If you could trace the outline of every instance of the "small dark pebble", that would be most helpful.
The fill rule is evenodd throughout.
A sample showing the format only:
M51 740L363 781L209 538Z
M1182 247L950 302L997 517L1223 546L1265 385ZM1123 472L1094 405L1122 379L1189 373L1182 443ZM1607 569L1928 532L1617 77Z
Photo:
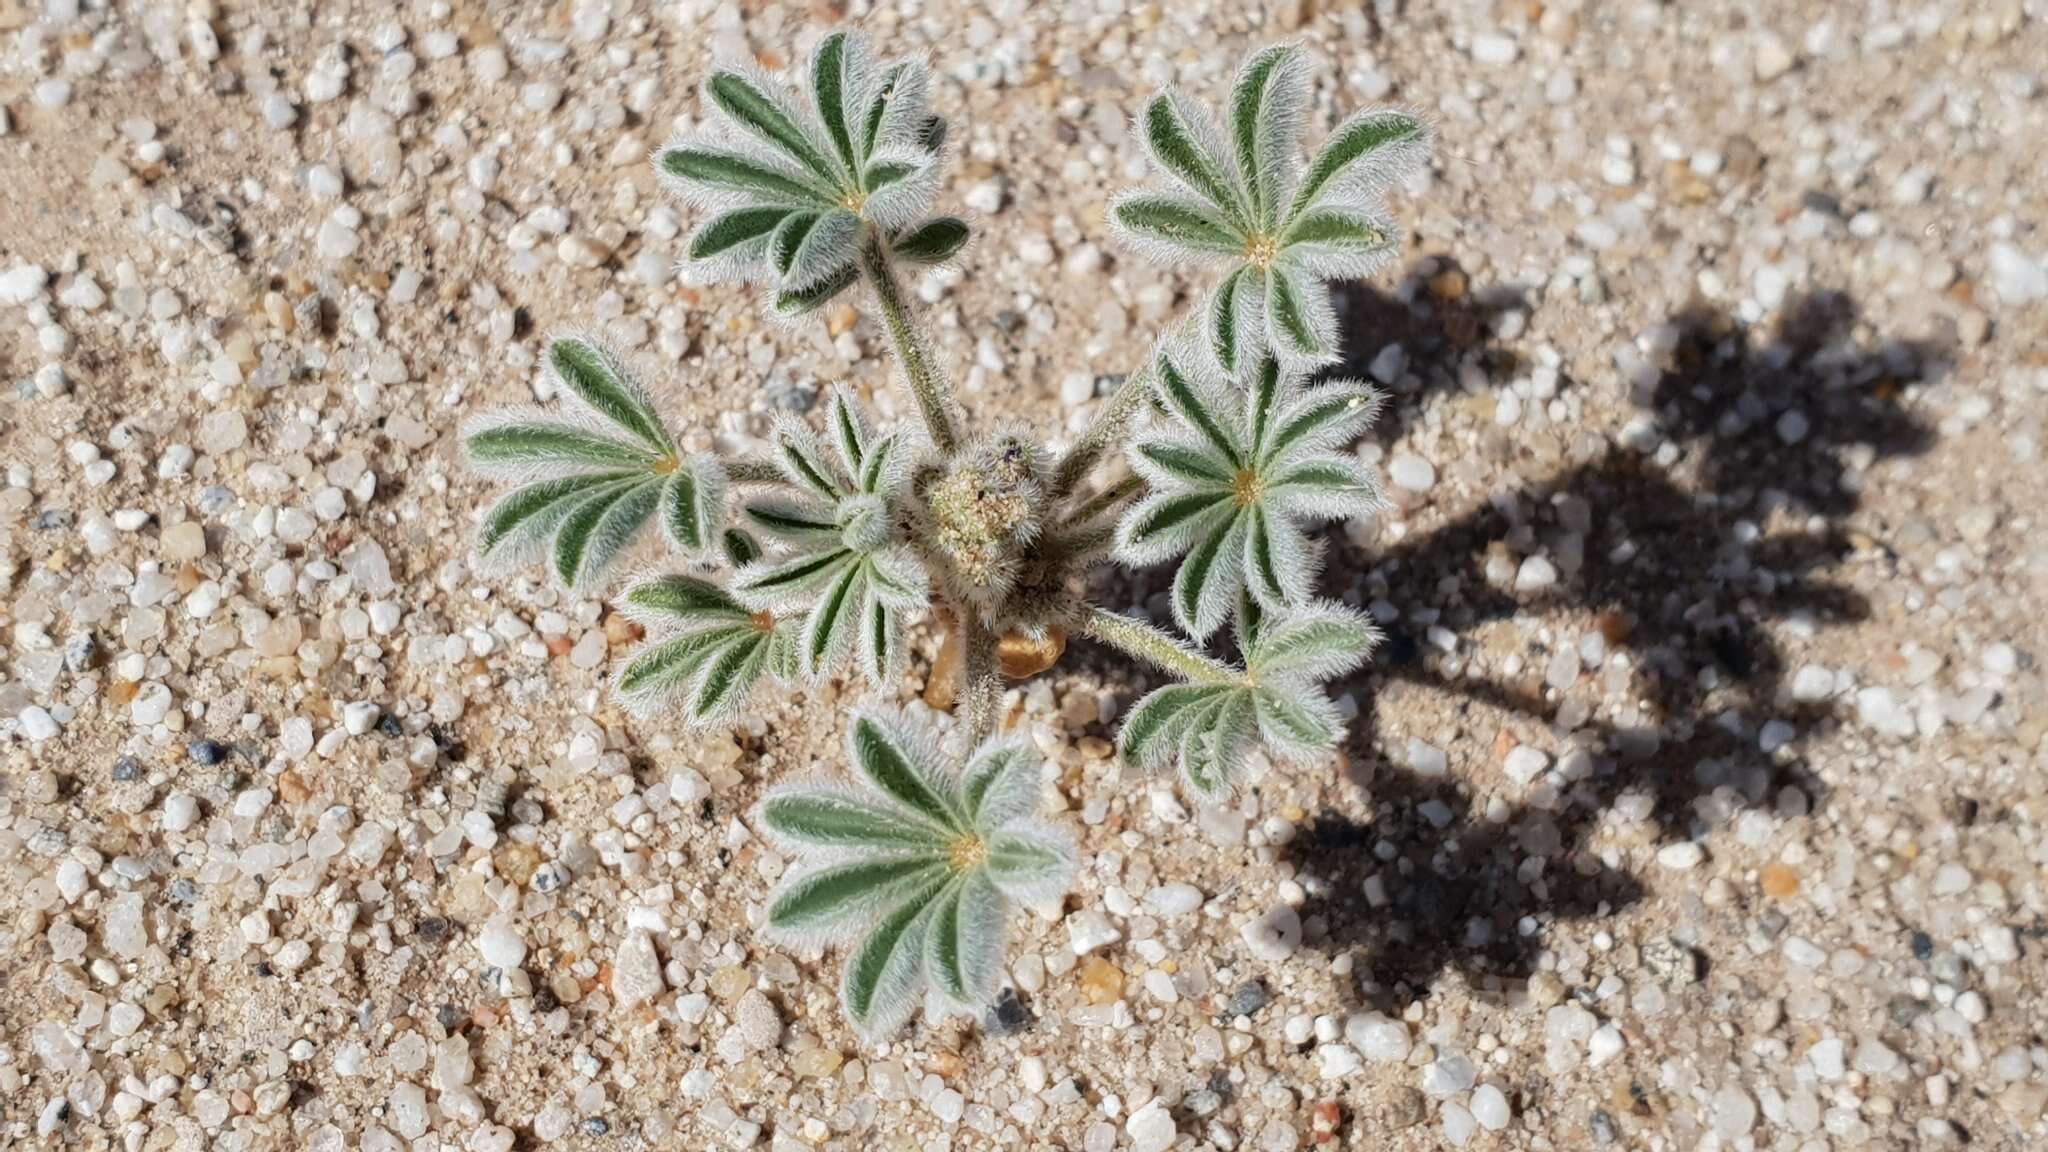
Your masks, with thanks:
M210 739L201 738L190 741L187 746L187 754L192 761L203 766L217 766L227 757L227 747Z
M1843 208L1838 198L1828 193L1817 190L1809 190L1802 195L1802 207L1806 210L1830 216L1840 217Z
M531 878L532 887L538 892L549 893L564 887L571 877L568 869L557 861L549 860L536 869Z
M69 639L64 646L64 660L67 670L76 673L83 673L91 668L97 653L97 644L91 633L81 633Z
M609 1124L603 1117L590 1117L583 1121L582 1128L586 1135L594 1137L603 1136L609 1132Z
M559 1000L550 987L545 983L541 983L536 988L533 995L534 1006L537 1011L543 1014L551 1012L561 1005Z
M1225 1012L1231 1017L1248 1017L1257 1012L1269 1002L1271 996L1262 980L1254 979L1238 986L1231 995Z
M444 1031L453 1033L469 1018L457 1005L450 1003L442 1003L436 1010L436 1020Z
M403 735L403 728L398 718L387 711L381 715L378 724L379 731L385 736L395 738Z
M1932 957L1934 949L1934 944L1930 935L1923 931L1916 931L1911 934L1910 943L1912 952L1916 959L1926 961Z
M1596 1142L1603 1145L1613 1143L1619 1135L1612 1117L1606 1110L1595 1110L1590 1119L1591 1134Z
M1774 941L1781 935L1788 923L1787 916L1775 909L1768 909L1760 916L1758 922L1758 930L1766 941Z
M72 513L66 509L46 509L37 516L36 528L44 531L67 529L72 525L73 519Z
M415 927L415 935L424 942L430 944L438 944L446 940L451 932L452 925L447 919L439 917L428 917L418 921Z
M997 312L994 318L994 323L1000 331L1007 335L1013 335L1024 325L1025 319L1022 313L1014 310L1006 309Z
M1908 1028L1930 1009L1930 1003L1904 994L1892 997L1888 1003L1888 1016L1895 1027Z
M198 902L199 896L195 881L187 877L179 877L171 883L169 893L173 901L189 904Z
M130 782L137 779L141 776L141 768L139 760L134 755L123 755L117 759L112 769L112 779L116 782Z
M985 1031L992 1035L1003 1036L1013 1035L1026 1029L1031 1024L1031 1016L1013 989L1005 988L985 1014L983 1024Z

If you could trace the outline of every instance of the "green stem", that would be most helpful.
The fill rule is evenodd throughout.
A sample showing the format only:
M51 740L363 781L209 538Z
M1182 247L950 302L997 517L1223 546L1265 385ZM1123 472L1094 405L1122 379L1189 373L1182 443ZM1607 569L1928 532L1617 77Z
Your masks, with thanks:
M787 480L779 467L772 462L746 457L739 457L720 460L729 480L736 484L786 484Z
M1069 523L1079 525L1086 524L1097 517L1116 510L1128 498L1144 488L1143 478L1135 474L1130 474L1080 504L1067 519Z
M861 257L866 276L872 286L909 387L919 407L933 444L942 454L951 455L958 445L948 385L933 363L926 341L913 323L895 275L885 243L879 232L870 226L863 243Z
M970 745L977 745L993 732L1003 689L997 662L997 639L994 633L969 610L960 610L958 616L964 629L964 658L962 664L962 678Z
M1120 444L1131 421L1142 406L1151 386L1151 363L1149 359L1144 366L1130 374L1111 396L1091 426L1056 464L1051 494L1053 500L1063 499L1077 489L1104 456Z
M1085 610L1081 625L1083 635L1192 682L1214 684L1239 684L1245 679L1242 672L1191 649L1169 634L1142 621L1091 605Z

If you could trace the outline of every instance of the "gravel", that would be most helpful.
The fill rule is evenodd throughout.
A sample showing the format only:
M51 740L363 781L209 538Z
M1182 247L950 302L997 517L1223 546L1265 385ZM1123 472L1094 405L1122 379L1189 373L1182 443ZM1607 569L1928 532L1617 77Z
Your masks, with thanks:
M2048 1141L2042 680L2048 231L2038 160L2048 28L2027 4L1684 6L1026 5L875 7L873 30L937 60L955 149L940 208L976 217L979 243L914 289L976 415L1069 443L1195 294L1196 276L1133 259L1102 228L1102 206L1140 170L1127 130L1143 92L1171 79L1216 102L1249 43L1298 37L1316 57L1311 138L1366 101L1417 107L1437 127L1439 162L1394 196L1394 261L1339 297L1350 376L1386 393L1382 422L1355 450L1390 489L1382 516L1322 534L1319 590L1373 614L1387 639L1336 700L1352 734L1336 763L1249 763L1240 792L1210 805L1113 757L1114 719L1152 679L1084 644L1005 701L1089 862L1072 897L1014 920L999 1000L986 1016L863 1044L837 1016L838 951L759 938L760 899L787 864L744 815L768 784L837 767L851 683L806 688L705 732L618 712L607 679L635 635L599 594L555 592L533 567L474 566L465 545L494 489L459 465L454 433L476 411L546 398L538 355L552 332L591 330L641 366L697 447L749 444L839 380L904 415L872 318L766 324L753 291L674 274L695 215L658 195L644 158L704 113L694 82L710 59L803 60L818 14L786 5L580 3L475 21L450 6L0 5L0 364L0 951L0 1145L502 1151L525 1146L1242 1148L2033 1147ZM1087 589L1163 620L1168 572ZM909 640L920 678L939 639L924 625Z

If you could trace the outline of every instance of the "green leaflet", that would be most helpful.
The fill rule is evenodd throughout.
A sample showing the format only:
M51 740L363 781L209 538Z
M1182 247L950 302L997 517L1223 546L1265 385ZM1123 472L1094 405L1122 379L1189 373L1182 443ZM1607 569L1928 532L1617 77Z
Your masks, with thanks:
M905 901L868 936L848 963L842 986L842 1002L849 1017L861 1031L870 1033L898 1023L898 1015L907 1012L922 969L924 939L934 900L945 882L941 880Z
M603 473L588 475L578 475L536 482L514 490L498 500L485 518L479 534L478 552L487 558L508 540L529 538L550 531L586 496L614 485L637 480L634 473Z
M1262 677L1275 674L1300 675L1319 680L1342 674L1360 665L1377 641L1378 635L1364 617L1332 606L1313 606L1278 617L1262 628L1247 659L1252 670Z
M769 237L793 210L780 206L751 206L734 209L713 217L697 229L689 242L688 259L703 260L723 255Z
M849 264L839 272L805 289L794 291L782 291L777 293L774 306L777 313L790 318L816 310L859 280L859 272L856 266Z
M782 267L784 288L791 291L801 291L815 284L826 281L839 272L851 268L856 242L862 226L860 219L845 209L836 209L822 215L805 233L786 266Z
M1143 129L1147 142L1159 163L1195 191L1209 200L1242 233L1250 231L1251 221L1246 216L1244 203L1215 158L1201 145L1183 113L1170 96L1160 94L1148 102L1142 115Z
M664 495L664 526L676 546L688 553L701 552L712 543L724 519L725 482L714 459L699 457L683 462L667 480Z
M1388 147L1420 141L1426 133L1421 121L1402 113L1382 110L1359 115L1342 124L1312 160L1294 197L1286 217L1291 222L1316 203L1330 186L1352 167Z
M630 697L665 697L683 690L713 656L733 646L746 643L756 631L749 625L714 626L643 646L620 674L617 686L620 695Z
M1258 725L1267 742L1295 756L1308 751L1327 751L1335 745L1342 733L1320 714L1303 702L1316 692L1312 689L1302 689L1297 693L1263 689L1256 693L1255 703Z
M1153 538L1173 531L1208 514L1226 509L1230 500L1225 492L1197 492L1161 500L1149 505L1144 513L1134 520L1127 535L1133 546L1142 547L1150 543Z
M780 563L758 562L735 575L734 588L758 599L771 599L802 593L828 581L836 569L852 560L853 554L842 549L823 553L800 555Z
M786 276L796 261L800 249L821 218L821 214L816 212L791 212L775 231L769 245L769 257L778 272Z
M1239 358L1241 343L1239 328L1240 294L1257 290L1251 284L1256 275L1249 267L1240 265L1228 273L1207 304L1211 346L1214 356L1226 372L1234 371Z
M1343 430L1332 427L1350 419L1363 425L1374 414L1375 406L1372 395L1364 389L1333 384L1318 389L1281 411L1275 428L1260 451L1259 461L1262 466L1270 465L1299 446L1328 438L1331 431L1343 436Z
M1111 208L1114 222L1138 236L1168 245L1185 247L1227 256L1241 255L1246 247L1246 239L1235 227L1199 204L1173 196L1158 194L1137 194L1121 197Z
M1247 529L1246 544L1246 565L1248 582L1256 589L1261 599L1277 604L1288 599L1273 549L1267 517L1259 507L1255 506L1246 510Z
M472 459L479 464L559 464L590 468L626 468L650 466L655 458L647 449L553 421L492 426L470 435L465 445Z
M1248 457L1263 465L1267 458L1264 452L1269 431L1281 401L1282 387L1282 369L1277 360L1269 355L1260 358L1251 376L1250 385L1246 392L1245 421L1249 446Z
M891 433L870 446L858 478L859 489L864 493L879 494L889 479L902 443L901 433Z
M1193 488L1227 491L1232 484L1233 474L1228 461L1219 460L1211 453L1183 444L1158 440L1145 440L1133 445L1132 453Z
M1180 733L1196 714L1189 710L1232 689L1228 685L1172 684L1154 691L1139 701L1126 716L1118 738L1121 754L1127 759L1144 766L1154 766L1172 753Z
M611 355L584 340L572 338L554 341L549 350L550 363L565 385L594 410L633 435L661 455L672 455L675 449L666 429L645 394L630 380L623 366Z
M808 676L820 676L837 664L852 638L850 634L858 614L863 590L865 565L856 561L846 565L828 584L823 595L806 618L802 640L803 667Z
M986 827L1028 814L1037 808L1038 795L1037 762L1030 746L1024 741L986 742L963 769L960 790L968 818L976 827ZM1019 798L1028 794L1028 806Z
M916 753L904 744L899 735L873 716L864 713L856 716L849 738L851 756L862 776L877 789L914 813L944 828L959 831L963 827L952 802L920 766L915 758Z
M846 115L845 100L847 35L840 30L826 35L817 46L811 72L813 96L821 119L845 169L850 172L858 169L858 160Z
M987 838L986 868L991 879L999 886L1022 889L1038 887L1068 867L1070 862L1066 852L1059 847L1021 830L1003 830L994 833Z
M1168 406L1186 425L1195 430L1220 454L1234 466L1242 462L1243 454L1235 439L1208 409L1207 399L1167 356L1161 355L1158 360L1157 390Z
M1227 793L1239 763L1253 734L1254 706L1252 689L1235 689L1200 707L1202 711L1182 736L1181 770L1190 785L1201 795L1213 797Z
M773 498L765 498L746 502L741 513L752 523L775 538L797 544L813 544L837 539L840 530L829 509L821 506Z
M836 182L837 174L831 164L797 123L771 98L745 77L735 73L714 73L705 87L713 102L732 119L762 139L776 146L827 184Z
M879 142L879 136L891 102L896 99L899 87L910 73L908 63L898 63L888 69L869 104L862 125L862 158L872 154Z
M1279 266L1267 268L1266 310L1271 328L1281 349L1299 360L1316 360L1325 357L1329 351L1311 318L1303 287L1291 273Z
M558 580L566 586L575 587L589 581L617 554L633 531L651 515L659 498L659 484L636 479L606 486L584 497L562 520L555 537L554 566Z
M974 872L963 879L942 895L928 938L927 965L938 992L955 1005L977 1013L982 1008L999 977L998 963L1004 932L1004 897L985 872Z
M1176 619L1182 628L1197 639L1205 639L1221 621L1215 606L1221 581L1229 578L1234 585L1235 570L1227 561L1242 547L1246 528L1246 516L1237 513L1211 527L1194 544L1176 575L1172 590L1172 601ZM1222 591L1233 597L1237 588L1227 587Z
M1286 246L1311 245L1363 252L1381 249L1389 243L1389 237L1370 219L1358 214L1327 209L1314 209L1305 213L1289 226L1283 239Z
M740 154L701 145L684 145L665 150L658 160L663 171L681 180L709 186L726 192L753 195L786 206L830 206L836 199L825 190Z
M818 847L839 848L865 847L900 852L941 852L947 845L947 833L942 827L917 818L894 806L885 806L843 792L794 790L770 795L761 805L761 818L775 832L791 840Z
M858 861L828 868L800 877L779 892L768 908L768 922L776 929L793 932L814 931L859 914L884 896L923 892L945 874L943 861L929 855ZM917 911L917 900L906 905L913 912Z
M846 493L842 484L825 459L807 429L794 422L786 422L775 430L773 444L777 459L790 481L797 486L807 488L822 498L835 501Z
M966 222L954 217L942 216L928 219L898 235L891 244L892 253L898 258L920 264L937 264L952 258L966 243L970 236L970 229Z
M890 160L879 160L870 164L862 173L862 183L864 190L870 194L876 193L916 173L920 166L909 162Z
M768 654L769 634L755 630L752 636L714 655L707 661L689 701L688 710L692 719L700 721L728 713L743 701L761 674Z
M1254 218L1266 224L1275 207L1270 197L1275 175L1261 170L1262 141L1272 128L1265 123L1269 91L1277 81L1276 73L1291 62L1298 50L1292 45L1274 45L1257 52L1245 65L1231 93L1230 112L1232 138L1239 171L1249 191Z
M735 602L725 590L701 578L677 574L671 574L634 584L625 594L624 600L628 608L669 618L679 622L746 623L751 614Z
M870 684L879 687L884 685L900 663L902 628L892 608L870 587L862 601L860 622L861 664Z
M848 389L841 384L833 389L828 409L828 422L831 428L834 443L846 472L851 475L859 475L866 452L866 445L870 434L865 422Z

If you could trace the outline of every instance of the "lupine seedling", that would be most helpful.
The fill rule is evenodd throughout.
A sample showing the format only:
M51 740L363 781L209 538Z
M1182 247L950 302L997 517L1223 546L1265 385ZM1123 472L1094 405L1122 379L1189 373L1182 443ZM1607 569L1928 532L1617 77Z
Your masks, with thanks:
M618 604L650 633L613 678L618 699L643 715L671 706L693 725L731 719L769 684L813 685L849 670L885 701L903 694L914 628L927 619L947 635L928 678L945 682L972 755L952 770L925 725L878 706L854 714L847 745L859 788L817 783L770 792L754 819L801 862L768 903L766 931L799 942L855 941L841 988L841 1008L864 1037L899 1028L920 997L939 1010L985 1008L999 986L1007 905L1061 897L1075 867L1068 841L1029 820L1041 797L1037 757L998 734L1003 684L1052 667L1072 633L1110 647L1171 678L1130 707L1118 736L1120 754L1144 766L1174 761L1192 793L1219 798L1255 748L1289 763L1315 762L1339 742L1344 728L1322 685L1360 665L1376 640L1362 615L1315 595L1322 552L1312 527L1374 512L1379 488L1349 447L1372 420L1377 398L1362 384L1310 380L1340 356L1328 282L1372 273L1394 250L1381 195L1428 156L1427 126L1398 110L1347 118L1303 165L1297 137L1311 110L1306 66L1292 45L1262 49L1238 73L1222 125L1179 91L1154 96L1137 115L1137 136L1168 185L1118 196L1107 224L1142 255L1217 270L1219 278L1066 446L969 420L898 276L957 258L971 234L963 219L929 213L940 181L945 122L928 110L929 70L921 60L876 60L857 36L836 30L820 39L794 85L747 69L714 71L702 90L710 131L669 144L654 159L659 179L701 216L686 245L692 273L767 285L774 313L800 318L851 291L875 310L917 422L878 428L844 387L833 390L819 427L786 415L759 456L688 452L617 358L587 339L556 341L546 361L560 408L489 414L465 430L471 460L516 485L484 514L477 549L490 562L545 558L563 586L596 591L653 520L683 570L630 582ZM1176 631L1090 601L1088 576L1107 564L1140 567L1178 561L1169 600ZM1228 622L1234 657L1204 650Z

